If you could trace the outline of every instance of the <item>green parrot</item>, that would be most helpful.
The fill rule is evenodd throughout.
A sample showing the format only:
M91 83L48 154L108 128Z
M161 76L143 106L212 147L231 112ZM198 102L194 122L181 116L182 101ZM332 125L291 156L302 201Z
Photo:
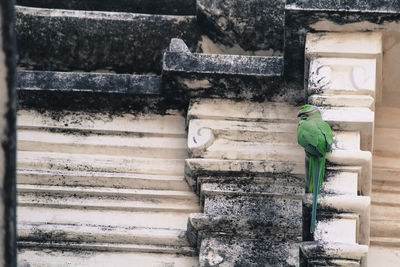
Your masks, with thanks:
M297 133L298 143L305 149L306 157L305 163L307 180L306 187L306 192L313 193L312 216L311 220L310 233L313 233L315 229L317 203L317 199L325 174L325 157L326 153L331 151L333 140L332 130L328 123L322 120L321 114L317 106L309 105L303 105L298 113L297 117L300 117L301 119L298 125L298 129Z

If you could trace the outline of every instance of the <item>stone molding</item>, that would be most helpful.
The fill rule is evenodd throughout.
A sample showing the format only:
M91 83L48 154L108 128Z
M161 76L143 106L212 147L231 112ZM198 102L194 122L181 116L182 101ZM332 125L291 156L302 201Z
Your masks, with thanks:
M309 103L320 106L323 118L337 131L355 131L360 135L359 152L346 148L334 151L327 155L327 169L331 169L348 172L348 178L330 182L324 186L318 201L318 211L316 232L312 237L305 232L301 249L301 264L305 266L309 264L326 263L343 265L350 264L366 266L366 256L369 244L370 200L372 177L372 158L375 105L381 102L382 73L382 34L378 32L362 33L358 32L348 33L307 33L305 56L306 95ZM309 224L307 220L311 207L311 195L306 194L303 199L305 226ZM340 189L350 185L352 190L345 190ZM332 254L328 251L337 251Z

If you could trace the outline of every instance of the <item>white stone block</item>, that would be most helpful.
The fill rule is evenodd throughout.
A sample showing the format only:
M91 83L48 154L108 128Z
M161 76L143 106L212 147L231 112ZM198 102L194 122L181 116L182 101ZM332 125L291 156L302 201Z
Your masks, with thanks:
M347 214L341 218L334 218L327 220L317 221L316 227L314 235L314 240L318 240L324 242L336 242L351 243L356 244L357 227L358 215L354 214Z
M327 94L367 94L375 97L376 69L376 63L375 59L338 58L315 58L311 60L310 64L308 88L309 92L315 92Z
M335 194L352 195L356 196L357 195L358 183L358 173L354 172L335 172L332 176L328 177L324 182L322 186L322 190L320 190L324 193Z
M306 54L331 55L348 55L352 56L357 55L370 55L372 56L382 54L382 32L330 32L328 33L307 33L306 50Z
M374 106L375 102L373 97L368 95L341 95L337 94L327 95L314 94L308 97L308 103L318 106L322 106L345 107L357 107L368 108L374 111Z

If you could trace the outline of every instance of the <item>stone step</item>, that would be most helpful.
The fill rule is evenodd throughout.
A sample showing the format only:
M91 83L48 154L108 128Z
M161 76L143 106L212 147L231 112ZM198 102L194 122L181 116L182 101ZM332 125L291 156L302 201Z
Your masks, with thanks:
M18 193L18 206L37 206L63 208L107 210L144 211L163 211L172 212L176 211L189 212L195 212L199 211L199 206L195 194L187 191L146 190L125 189L103 188L62 187L58 186L18 185L17 191Z
M20 109L18 112L18 119L17 123L18 129L47 129L51 131L62 130L72 133L76 131L91 133L97 133L128 134L162 136L169 136L186 137L184 117L180 115L175 111L169 112L164 115L150 114L143 115L139 114L122 113L116 112L105 112L75 111L57 111L47 110L43 111L31 109Z
M301 217L301 195L297 197L288 195L288 196L273 197L243 196L234 197L234 196L215 195L213 196L206 196L204 203L204 213L208 215L222 215L231 216L231 218L252 218L256 217L260 219L262 218L266 221L279 221L284 220L287 222L299 221ZM298 233L300 236L300 231Z
M17 150L22 151L51 152L73 153L80 154L95 154L99 155L104 154L112 156L122 156L131 157L177 159L187 158L187 139L183 137L134 136L113 134L97 134L78 132L71 134L71 132L54 132L39 130L30 130L20 129L17 134L18 145Z
M202 241L202 244L199 257L201 262L205 264L205 266L214 266L222 263L228 266L298 266L299 262L299 243L259 241L255 240L225 239L227 238L208 238Z
M18 167L26 169L38 169L65 170L69 170L90 172L137 173L162 175L183 176L184 166L184 159L170 159L144 158L117 156L85 154L72 154L66 153L44 152L19 151L17 159Z
M202 98L201 101L192 100L188 114L188 120L196 119L221 120L226 120L262 122L280 122L293 123L297 125L298 122L297 113L299 109L298 107L281 102L263 102L255 104L254 102L244 101L237 101L226 99L218 99ZM279 112L275 111L279 110Z
M393 215L391 219L385 219L380 217L376 217L372 216L371 223L371 238L395 238L400 239L400 234L399 230L400 224L400 220L396 219L397 218ZM384 209L384 206L380 208Z
M375 155L374 154L373 163L373 168L386 169L390 169L397 172L398 171L400 170L399 165L400 167L400 158L389 156L391 157L386 157Z
M61 71L81 70L86 71L113 71L119 73L161 73L163 51L167 49L171 38L181 38L195 51L200 36L195 16L182 16L152 15L118 12L88 11L39 8L16 6L16 27L19 56L19 67L38 70Z
M91 187L69 186L57 186L35 185L24 184L24 185L19 184L17 187L17 194L22 195L37 194L38 196L42 194L45 195L69 196L86 197L101 197L105 199L109 198L117 200L119 199L134 200L146 200L150 199L159 200L181 200L191 202L191 201L195 202L196 198L194 193L189 191L156 190L136 189L115 188L109 187Z
M380 247L391 248L391 251L398 251L400 247L400 238L386 237L379 237L371 236L370 245L376 247ZM398 263L398 259L396 259L396 264ZM396 256L398 257L397 254L396 252Z
M376 108L375 127L378 128L392 128L399 129L400 127L400 108L396 107L385 106L381 106Z
M19 223L17 227L18 231L18 241L39 242L52 242L62 244L66 247L68 247L68 242L80 242L91 243L131 244L142 245L154 245L177 246L184 247L189 245L184 231L177 229L138 228L107 227L92 225L78 225L56 224L47 223L43 224L39 224Z
M371 218L376 218L382 220L390 220L394 218L398 218L400 215L400 208L396 206L379 205L375 204L376 205L371 205Z
M373 191L371 195L371 200L373 205L375 204L377 205L384 206L399 207L400 209L400 196L398 192L391 192Z
M390 168L382 168L374 167L372 171L373 175L373 184L376 185L382 185L393 186L395 187L400 186L400 179L399 181L400 173L400 169L394 168L388 167ZM374 159L375 161L375 156Z
M38 244L33 244L37 247L30 247L24 248L25 244L19 244L22 248L18 248L18 264L25 267L28 263L31 267L48 266L50 262L54 266L73 266L77 267L86 266L90 267L105 266L112 266L131 267L133 263L136 266L146 266L159 267L172 266L179 267L198 266L198 256L189 256L170 254L161 254L154 251L160 250L168 250L168 248L158 247L153 246L150 250L144 246L141 248L134 250L144 250L150 251L153 253L127 252L109 252L78 250L70 251L66 250L46 249L45 244L43 244L43 248L37 248ZM111 247L111 245L107 243L106 247ZM56 244L51 244L52 246L56 246ZM79 243L74 246L79 246ZM129 251L129 245L128 247L127 251Z
M153 14L183 15L195 15L196 11L196 2L193 0L159 0L151 2L137 0L131 1L132 0L96 1L91 0L77 1L76 0L70 1L46 0L17 0L15 4L26 6L46 8L66 9L87 10L91 11L96 10L104 11L127 12Z
M102 172L71 171L65 170L36 169L17 169L17 183L20 184L64 186L88 186L139 189L166 190L172 190L191 191L183 176L157 175L146 174Z
M201 183L201 194L207 196L216 196L220 195L227 196L244 196L275 197L284 196L296 198L296 196L300 199L304 192L304 188L299 186L293 185L259 184L230 184L222 183L224 184L214 183Z
M400 157L400 127L399 129L393 128L379 128L375 127L374 136L374 156L389 157Z
M176 229L185 230L190 212L180 210L172 211L135 211L115 210L83 209L69 209L53 207L54 208L43 206L18 206L17 219L18 223L38 224L44 224L48 223L64 225L98 225L105 228L109 227L113 228L117 227L132 228L151 228Z

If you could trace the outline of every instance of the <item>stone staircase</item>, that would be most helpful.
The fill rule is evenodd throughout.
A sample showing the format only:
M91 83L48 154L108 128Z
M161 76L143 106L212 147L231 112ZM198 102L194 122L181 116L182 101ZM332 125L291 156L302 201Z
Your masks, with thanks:
M79 265L86 264L94 266L97 259L109 255L119 264L119 260L115 257L115 253L128 257L132 265L137 264L135 256L151 265L155 257L163 257L159 264L179 266L192 266L197 264L195 252L186 239L186 224L189 213L199 211L198 199L183 179L184 161L186 154L186 135L183 117L175 114L162 116L156 115L107 114L81 112L39 112L35 110L20 110L18 116L18 173L17 171L19 258L20 262L26 261L32 266L41 266L57 255L64 259L64 264ZM73 256L64 256L62 251L74 251Z
M198 266L197 253L187 240L186 231L189 214L200 210L197 197L184 179L184 160L187 156L187 138L184 116L161 95L161 72L163 52L167 50L171 38L183 38L192 50L197 50L198 30L194 13L195 5L194 1L175 2L158 9L153 5L143 5L139 2L116 1L100 3L82 2L18 1L16 8L16 25L19 56L18 77L19 110L18 115L18 158L17 183L18 205L17 225L18 237L18 258L20 266Z

